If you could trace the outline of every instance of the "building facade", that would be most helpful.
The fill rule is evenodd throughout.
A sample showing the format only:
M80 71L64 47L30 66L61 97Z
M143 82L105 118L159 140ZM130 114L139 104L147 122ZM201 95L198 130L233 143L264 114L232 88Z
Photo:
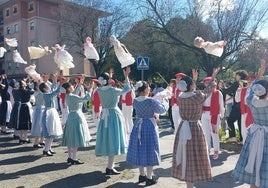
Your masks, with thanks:
M51 52L53 53L36 60L30 60L28 49L28 46L43 46L53 47L56 43L60 44L63 40L64 36L63 36L66 31L60 19L69 15L63 15L63 8L69 6L74 11L82 11L89 8L93 14L97 14L101 17L107 16L107 13L96 10L89 7L85 7L61 0L10 0L0 4L0 10L2 14L0 25L0 45L5 47L7 50L4 57L0 59L1 66L0 68L6 72L9 76L18 77L25 75L25 67L34 63L36 66L36 71L39 73L54 73L57 68L54 58L55 51ZM89 76L94 76L94 72L89 62L84 60L83 53L83 46L80 47L80 52L78 53L77 49L66 46L68 52L73 56L74 60L75 68L63 71L63 75L74 74L85 74ZM25 61L27 61L27 65L13 62L13 48L9 48L3 41L4 38L16 38L18 41L18 45L17 49ZM86 26L88 27L97 28L98 24L98 20L95 21L92 26ZM70 30L69 32L74 32Z

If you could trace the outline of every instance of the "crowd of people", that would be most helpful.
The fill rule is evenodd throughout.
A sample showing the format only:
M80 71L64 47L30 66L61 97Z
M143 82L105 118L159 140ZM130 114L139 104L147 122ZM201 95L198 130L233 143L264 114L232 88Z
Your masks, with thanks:
M223 129L229 137L229 142L237 142L244 145L232 175L235 180L249 184L253 187L268 188L268 163L267 159L268 151L268 115L268 82L262 78L266 70L266 60L261 60L261 65L257 75L249 75L245 70L240 70L235 73L235 81L226 86L224 81L216 79L219 68L215 68L211 77L207 77L202 80L204 89L200 90L197 86L198 76L197 70L193 69L191 77L181 72L176 74L167 87L139 80L135 84L128 79L131 71L129 65L133 64L133 59L127 50L113 35L110 39L121 57L120 61L125 79L122 83L113 81L113 71L103 73L96 79L92 79L89 85L84 84L84 76L75 76L74 80L60 75L60 71L53 74L42 74L42 79L38 80L28 77L19 81L8 79L6 72L1 72L0 89L1 94L0 115L1 134L9 134L11 128L14 139L19 139L18 144L30 143L29 132L33 140L33 148L43 148L43 155L51 157L57 153L52 149L53 139L62 137L61 145L68 148L67 165L79 165L85 163L77 158L78 147L88 147L91 139L89 128L84 113L89 100L92 104L92 114L94 123L97 128L95 152L96 156L107 156L106 175L116 175L121 173L115 168L114 160L117 155L126 155L126 161L130 164L139 168L139 177L138 182L149 186L157 183L157 178L153 174L153 167L161 164L160 157L159 136L158 132L159 122L159 115L168 113L173 126L169 130L175 134L172 159L172 168L171 176L185 182L188 188L194 187L194 183L212 180L210 160L210 152L213 147L212 160L218 160L220 152L220 146L219 129ZM87 46L92 48L91 41L87 37ZM236 121L238 126L238 135L234 125ZM60 118L59 111L63 117Z

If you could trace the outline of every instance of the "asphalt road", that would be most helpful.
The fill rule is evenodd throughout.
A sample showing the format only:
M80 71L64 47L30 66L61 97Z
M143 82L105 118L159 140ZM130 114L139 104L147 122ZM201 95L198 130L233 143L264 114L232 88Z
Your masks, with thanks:
M96 137L96 128L93 124L91 114L86 115L88 121L90 132L93 138L91 142L91 146L86 148L79 148L78 154L78 158L85 162L85 164L79 165L67 165L66 161L67 157L67 147L60 147L60 140L53 141L53 149L57 152L53 157L49 157L42 155L42 149L34 149L32 143L19 145L17 140L13 139L12 134L8 135L0 135L0 187L3 188L69 188L92 187L105 188L103 187L118 188L128 188L143 187L146 185L137 183L139 174L137 168L131 166L125 162L126 155L116 156L115 160L117 169L123 172L119 175L115 176L105 176L105 170L107 162L107 157L96 157L94 152ZM232 147L222 144L222 148L227 148L228 150L222 149L218 160L215 161L211 160L213 179L212 181L195 184L195 188L231 188L235 187L239 188L250 187L247 185L242 185L233 181L230 175L234 167L239 156L239 151L233 152ZM158 183L151 187L181 188L186 187L185 182L181 182L171 177L171 164L174 135L168 131L170 124L168 120L162 119L161 121L162 129L159 130L161 156L162 160L161 165L154 168L154 174L159 177Z

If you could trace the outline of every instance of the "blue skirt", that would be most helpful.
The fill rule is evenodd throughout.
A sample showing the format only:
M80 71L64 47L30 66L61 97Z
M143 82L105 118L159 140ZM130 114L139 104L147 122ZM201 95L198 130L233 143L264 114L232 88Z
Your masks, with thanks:
M155 120L147 119L143 119L141 122L141 119L136 119L134 123L134 126L131 133L128 150L127 155L127 162L135 166L156 166L160 164L159 140L158 134L157 127ZM139 131L139 127L140 125L140 129Z
M42 119L44 111L44 106L34 106L33 108L32 123L31 136L35 137L39 137L41 136L42 128L43 127L42 124Z
M256 178L255 179L256 176L255 169L253 173L249 173L245 171L245 167L246 167L249 156L249 147L253 134L251 134L248 130L248 134L247 137L243 146L238 160L235 168L232 173L232 177L237 181L241 182L242 183L253 184L251 185L255 184ZM263 188L268 188L268 133L265 133L264 140L263 156L260 171L260 187Z
M69 112L68 116L64 130L63 137L62 145L64 146L71 147L84 147L89 146L89 144L91 137L89 131L88 125L84 115L82 111L81 110L77 110L79 111Z
M125 154L126 152L127 147L127 143L126 141L123 121L123 116L120 110L116 108L117 109L106 109L108 110L108 114L106 118L102 118L99 123L96 138L96 143L95 152L96 156L109 156Z

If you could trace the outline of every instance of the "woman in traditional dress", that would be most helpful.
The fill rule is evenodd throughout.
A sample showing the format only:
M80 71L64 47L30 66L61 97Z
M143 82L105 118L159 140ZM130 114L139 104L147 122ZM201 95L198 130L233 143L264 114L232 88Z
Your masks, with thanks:
M118 107L119 96L124 93L131 89L129 82L128 76L130 72L130 67L127 67L124 71L125 81L126 79L126 86L122 89L116 88L109 85L111 82L111 77L108 73L104 73L98 78L99 82L102 86L97 89L97 91L99 94L102 106L102 112L101 117L98 128L96 138L96 143L95 152L96 156L108 156L108 162L106 170L106 175L112 175L121 174L114 167L114 156L124 154L126 153L127 141L125 137L124 126L124 119L122 113Z
M51 86L46 82L41 83L39 87L40 90L43 94L43 96L45 108L44 114L42 120L42 126L43 124L42 131L42 135L45 139L45 147L43 151L43 154L49 156L54 156L52 155L56 153L51 149L52 145L53 139L59 137L63 134L62 127L60 119L58 112L55 107L56 107L56 100L55 100L57 96L60 92L60 86L61 88L62 79L59 86L57 87L56 85L58 76L57 72L51 76L51 78L53 82Z
M121 65L121 69L122 68L126 67L134 63L135 61L134 57L132 57L132 56L129 52L124 44L120 43L120 42L113 34L110 38L110 42L113 44L115 53L117 58Z
M34 94L35 100L35 105L33 108L33 116L32 114L33 119L31 132L31 136L35 138L33 146L35 148L42 148L44 144L43 137L41 136L42 130L42 120L45 106L44 108L44 104L43 96L42 92L39 89L40 82L35 82Z
M68 156L67 163L76 164L82 164L85 162L81 162L77 157L77 153L78 147L84 147L89 146L89 143L91 138L87 122L81 108L80 107L83 102L89 100L90 96L90 93L87 93L82 97L76 94L73 94L74 90L74 89L73 85L68 82L69 83L65 83L61 86L66 90L67 97L66 95L66 102L69 109L69 113L68 116L64 130L62 145L68 147Z
M159 101L155 99L149 97L150 89L149 84L143 81L139 81L136 85L136 89L138 94L138 97L134 99L133 106L135 110L136 114L136 119L130 137L129 145L127 155L127 162L137 167L138 165L140 174L139 177L139 183L146 182L146 187L154 184L158 181L153 175L153 166L159 166L160 162L159 142L157 126L154 116L155 113L162 114L167 110L169 105L167 100ZM145 166L146 168L147 174L145 174Z
M206 98L212 90L212 85L216 75L219 69L215 69L212 76L211 81L208 85L203 92L199 90L195 91L195 82L197 79L198 73L193 69L193 79L188 76L183 77L179 82L178 88L184 93L179 95L179 103L180 115L182 119L175 137L175 140L173 150L172 173L173 177L182 181L186 181L187 188L193 188L194 183L199 182L212 180L211 169L207 146L205 137L200 121L202 110L202 104Z
M10 119L11 109L12 111L12 106L10 100L10 95L8 91L8 88L9 86L6 74L2 74L1 77L1 81L2 83L0 85L0 92L2 101L0 104L0 121L1 133L4 134L9 134L9 132L7 132L7 127L9 123Z
M253 117L253 123L248 130L248 133L235 168L233 171L232 175L235 180L244 183L250 184L250 188L267 188L268 186L268 149L268 101L268 80L259 80L263 75L265 71L267 66L266 62L263 59L261 62L261 67L259 71L257 80L254 81L250 91L249 95L246 99L247 103L251 110Z
M30 143L30 141L28 138L28 130L31 130L32 124L32 118L31 120L32 112L32 106L30 102L31 94L32 96L34 94L34 90L31 88L29 88L26 82L27 81L22 80L18 83L20 84L19 88L18 93L20 96L21 101L20 105L18 109L18 123L17 130L19 130L20 134L20 139L19 143L21 144L26 143Z

